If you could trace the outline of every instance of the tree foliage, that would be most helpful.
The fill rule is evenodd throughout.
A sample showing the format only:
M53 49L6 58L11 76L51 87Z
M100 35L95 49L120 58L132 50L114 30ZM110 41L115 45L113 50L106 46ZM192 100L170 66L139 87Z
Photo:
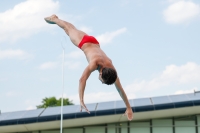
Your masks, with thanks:
M48 97L50 98L45 97L42 101L42 104L35 107L40 108L45 108L50 107L61 106L61 102L62 98L58 99L55 98L57 97ZM63 105L74 105L71 99L70 101L68 98L63 98Z

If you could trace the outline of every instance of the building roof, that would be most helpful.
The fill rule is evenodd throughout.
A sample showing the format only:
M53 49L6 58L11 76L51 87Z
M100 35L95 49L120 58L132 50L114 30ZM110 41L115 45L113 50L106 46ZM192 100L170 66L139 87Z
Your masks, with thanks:
M174 95L154 97L146 98L130 99L129 101L134 112L135 116L140 113L147 114L148 112L163 111L161 112L168 110L188 108L194 107L194 109L198 109L196 107L200 108L200 93L187 93L189 94ZM47 107L49 108L45 108L33 110L26 110L22 111L10 112L0 114L0 129L7 126L18 126L26 124L37 124L51 122L60 121L60 116L61 108L59 107ZM90 114L89 115L86 111L80 112L80 105L72 105L64 106L63 109L63 120L66 121L70 120L70 121L78 119L87 118L89 121L90 117L92 119L103 118L111 116L120 116L125 112L126 108L125 103L121 100L119 101L114 101L104 102L98 103L86 104L87 107L90 112ZM185 114L190 114L197 113L196 111L192 112L190 110ZM81 122L79 125L73 125L76 126L80 126ZM176 114L174 113L173 112L172 116ZM86 123L83 124L87 124L87 121Z

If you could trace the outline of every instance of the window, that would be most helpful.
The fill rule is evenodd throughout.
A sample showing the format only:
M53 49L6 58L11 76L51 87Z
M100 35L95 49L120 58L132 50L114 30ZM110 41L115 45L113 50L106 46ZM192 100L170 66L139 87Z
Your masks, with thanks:
M152 120L153 129L153 133L173 133L173 124L172 119L154 119L156 120Z
M105 133L105 127L85 127L85 133Z
M195 116L187 116L189 117L185 117L175 118L175 133L196 133L195 122Z
M133 122L131 123L130 124L130 133L150 133L150 122Z

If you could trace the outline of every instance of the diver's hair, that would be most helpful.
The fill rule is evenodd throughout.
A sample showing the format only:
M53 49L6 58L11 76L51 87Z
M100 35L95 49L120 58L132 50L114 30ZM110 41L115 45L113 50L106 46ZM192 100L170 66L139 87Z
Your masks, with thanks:
M114 69L110 68L103 68L102 71L102 78L105 84L110 85L114 83L116 81L117 77L117 73Z

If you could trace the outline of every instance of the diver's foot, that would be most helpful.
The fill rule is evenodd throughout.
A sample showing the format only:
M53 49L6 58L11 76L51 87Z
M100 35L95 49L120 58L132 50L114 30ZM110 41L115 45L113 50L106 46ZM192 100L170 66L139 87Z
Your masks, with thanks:
M56 24L54 20L59 18L55 15L52 15L52 16L44 18L47 23L52 24Z

